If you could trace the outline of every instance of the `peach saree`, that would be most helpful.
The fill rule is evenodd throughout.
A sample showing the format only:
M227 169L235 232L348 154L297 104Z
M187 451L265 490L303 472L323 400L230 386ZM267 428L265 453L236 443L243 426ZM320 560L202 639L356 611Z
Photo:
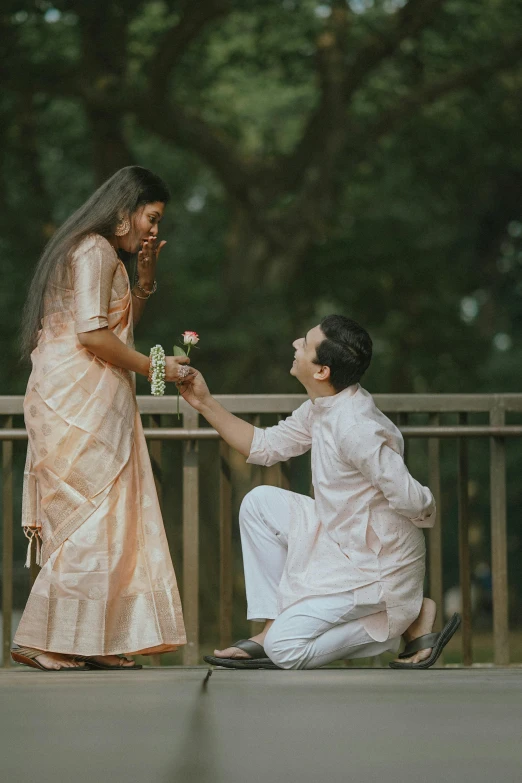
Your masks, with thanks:
M45 300L42 326L32 358L33 367L24 403L24 414L29 437L22 514L27 536L37 542L41 566L15 637L16 644L54 652L92 656L123 653L152 654L175 650L186 642L180 601L135 394L133 374L104 362L81 346L76 334L108 326L121 341L133 345L131 292L127 272L109 242L96 234L83 240L74 253L61 286L51 285Z

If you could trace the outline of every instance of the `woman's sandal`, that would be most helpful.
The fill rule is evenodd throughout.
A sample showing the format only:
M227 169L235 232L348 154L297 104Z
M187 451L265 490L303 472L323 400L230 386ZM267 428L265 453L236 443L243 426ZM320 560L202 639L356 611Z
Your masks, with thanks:
M418 663L407 663L399 661L393 661L389 663L390 668L397 669L428 669L437 661L443 649L458 629L461 623L461 617L456 612L446 624L440 633L432 633L424 635L413 640L407 644L404 650L397 658L402 659L407 658L422 650L431 648L432 651L427 659Z
M40 670L50 672L71 672L86 671L88 670L87 666L67 667L61 667L57 669L46 667L36 660L37 657L46 653L46 651L25 647L17 647L11 649L11 659L17 663L31 667Z
M234 669L280 669L267 656L263 647L259 644L250 639L245 639L235 642L232 646L242 650L248 653L249 658L222 658L214 656L204 656L205 661L215 666Z
M86 656L75 656L76 659L86 662L86 667L90 669L107 670L130 671L143 669L142 665L136 664L134 661L132 666L124 666L125 662L130 662L133 660L122 655L118 664L114 665L104 664L97 661L92 657Z

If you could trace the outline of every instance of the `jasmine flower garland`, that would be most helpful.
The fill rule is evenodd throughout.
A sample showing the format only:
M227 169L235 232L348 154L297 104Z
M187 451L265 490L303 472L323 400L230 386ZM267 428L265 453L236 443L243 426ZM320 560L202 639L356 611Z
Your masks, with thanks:
M166 370L165 353L161 345L156 345L150 350L151 369L150 373L151 393L154 396L163 396L166 388L165 379Z

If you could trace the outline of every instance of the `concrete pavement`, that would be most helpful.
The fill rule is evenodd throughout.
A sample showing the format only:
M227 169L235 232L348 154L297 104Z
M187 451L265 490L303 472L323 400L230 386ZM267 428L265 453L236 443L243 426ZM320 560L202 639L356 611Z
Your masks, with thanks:
M304 783L359 781L363 783L435 783L471 780L475 783L511 783L522 780L522 669L436 669L421 673L370 669L326 669L310 672L215 671L205 686L206 668L162 668L131 672L93 672L77 674L53 674L21 669L0 672L0 780L70 783Z

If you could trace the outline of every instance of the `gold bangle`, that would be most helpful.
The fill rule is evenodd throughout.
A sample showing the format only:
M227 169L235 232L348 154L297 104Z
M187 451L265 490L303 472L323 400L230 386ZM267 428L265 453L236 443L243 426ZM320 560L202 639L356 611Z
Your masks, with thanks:
M131 292L134 297L139 299L142 300L147 301L150 296L151 295L145 296L140 296L134 292L134 290L131 291Z
M148 298L157 291L157 282L155 279L153 282L152 290L148 291L141 286L140 282L138 277L136 275L135 283L134 287L136 287Z

